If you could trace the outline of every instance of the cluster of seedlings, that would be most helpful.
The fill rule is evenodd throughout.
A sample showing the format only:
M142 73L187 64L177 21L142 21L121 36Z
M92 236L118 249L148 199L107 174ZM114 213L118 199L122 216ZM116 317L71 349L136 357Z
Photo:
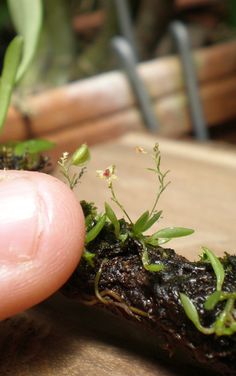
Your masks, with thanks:
M154 166L147 169L157 176L157 189L154 203L151 209L146 211L135 221L132 220L124 207L120 202L115 191L114 182L117 178L115 165L112 165L103 170L98 170L96 175L100 178L105 180L111 193L111 201L118 206L123 213L124 217L119 219L110 205L105 201L104 213L98 213L96 208L92 203L81 202L85 216L86 230L87 228L83 258L91 268L95 268L97 253L92 251L90 245L100 238L102 233L110 233L111 238L112 236L121 247L126 243L132 241L138 243L140 251L139 254L143 268L150 273L159 273L165 270L165 260L152 262L149 256L149 250L161 246L174 238L189 235L193 233L192 229L177 227L172 227L159 230L150 235L145 234L161 218L162 212L156 209L161 195L170 182L166 180L169 171L163 172L161 168L161 156L158 144L155 144L152 153L152 158ZM207 335L226 336L233 335L236 331L236 312L235 307L236 291L225 291L223 287L225 276L225 272L224 267L221 261L210 249L203 247L203 253L201 257L201 262L211 265L216 281L216 285L214 290L206 299L204 303L204 310L209 311L214 310L217 305L221 307L213 323L208 327L202 326L199 314L192 300L183 292L179 291L179 300L186 315L200 332ZM90 159L90 155L87 145L83 144L70 159L68 154L64 154L59 162L62 172L72 189L78 183L86 168L85 163ZM127 311L132 312L142 316L149 316L149 313L142 310L136 307L126 305L121 296L111 290L99 291L99 282L101 278L103 269L107 261L106 256L100 263L94 279L94 296L87 300L87 304L94 304L98 302L105 304L112 304L122 307ZM72 165L82 166L80 172L70 177L69 171ZM142 147L137 147L138 152L146 154L146 151Z

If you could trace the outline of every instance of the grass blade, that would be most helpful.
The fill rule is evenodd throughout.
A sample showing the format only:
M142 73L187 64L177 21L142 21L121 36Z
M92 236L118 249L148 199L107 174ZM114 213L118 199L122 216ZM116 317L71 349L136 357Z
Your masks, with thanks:
M23 54L21 62L19 67L18 67L16 80L17 82L22 78L34 56L40 32L42 21L42 0L7 0L11 16L15 27L18 34L22 36L24 41Z

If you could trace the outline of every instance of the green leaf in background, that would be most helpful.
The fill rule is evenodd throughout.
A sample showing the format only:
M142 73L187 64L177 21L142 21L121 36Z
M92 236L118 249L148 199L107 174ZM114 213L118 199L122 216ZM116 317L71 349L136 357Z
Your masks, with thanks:
M2 74L0 80L0 128L2 128L6 117L9 104L11 97L12 91L15 83L18 66L21 58L23 45L23 38L20 36L16 36L12 41L7 48L6 53L4 58Z
M83 165L84 164L90 160L90 152L88 147L87 144L82 144L73 154L71 160L72 165L77 166Z
M24 41L23 54L21 62L17 71L16 82L20 80L26 71L29 65L33 58L36 49L41 27L42 21L42 0L7 0L12 20L18 34L22 36Z
M14 151L15 155L21 156L25 154L26 153L33 154L37 154L48 150L54 147L56 145L52 142L47 140L39 139L34 139L30 140L27 140L23 142L20 142L15 146Z

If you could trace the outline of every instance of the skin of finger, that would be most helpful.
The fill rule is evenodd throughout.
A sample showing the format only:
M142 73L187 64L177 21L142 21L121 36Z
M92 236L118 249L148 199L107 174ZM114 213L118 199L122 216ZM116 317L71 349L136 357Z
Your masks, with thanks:
M37 249L32 254L31 259L24 262L3 262L0 266L0 319L6 318L30 307L40 302L52 294L64 284L79 263L83 248L85 233L84 219L81 207L77 199L73 193L64 183L53 177L48 175L36 172L32 172L0 171L0 185L2 179L13 179L11 184L15 184L17 190L17 179L23 179L34 185L38 197L42 206L40 239L37 244ZM0 260L1 258L1 238L0 240ZM22 236L16 233L11 236Z

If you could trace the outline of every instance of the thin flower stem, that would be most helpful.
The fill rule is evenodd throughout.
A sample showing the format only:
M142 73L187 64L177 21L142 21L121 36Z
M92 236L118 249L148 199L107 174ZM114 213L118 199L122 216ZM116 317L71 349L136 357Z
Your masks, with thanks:
M161 195L166 188L170 183L170 181L166 183L165 184L165 179L167 175L169 172L169 170L163 173L161 170L161 157L159 147L158 143L157 145L156 143L153 149L153 159L155 163L155 168L150 168L149 170L154 172L156 173L158 177L159 185L155 201L152 208L150 213L150 217L152 216L155 211L156 207Z
M130 224L134 224L133 223L130 217L123 206L118 200L114 191L114 186L113 188L112 180L109 185L109 189L110 189L112 195L112 199L118 206L122 211L127 218L129 220Z
M161 195L166 188L170 183L170 180L169 182L165 184L165 185L160 188L153 206L151 211L150 213L150 217L151 217L155 210L158 202L160 198Z

